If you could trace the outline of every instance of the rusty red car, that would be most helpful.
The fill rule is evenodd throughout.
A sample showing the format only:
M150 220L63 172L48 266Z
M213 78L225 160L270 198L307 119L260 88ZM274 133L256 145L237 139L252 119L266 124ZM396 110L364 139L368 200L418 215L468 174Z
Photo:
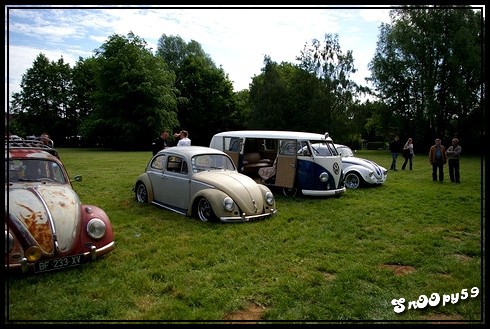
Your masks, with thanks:
M80 265L97 259L113 250L115 246L112 224L105 211L94 205L82 204L75 190L57 151L39 141L22 140L18 141L6 140L5 152L5 273L39 273L63 269ZM75 176L72 181L82 181L81 176Z

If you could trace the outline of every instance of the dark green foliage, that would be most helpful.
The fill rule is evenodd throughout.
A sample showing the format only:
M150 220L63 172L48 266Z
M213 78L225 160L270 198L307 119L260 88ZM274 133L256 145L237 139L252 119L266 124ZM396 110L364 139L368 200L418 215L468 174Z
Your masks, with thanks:
M170 36L162 35L158 44L157 56L169 63L176 76L175 88L179 90L178 113L179 129L184 129L188 131L193 145L200 145L207 146L212 136L217 132L235 129L239 124L239 110L231 81L222 69L217 67L208 55L204 52L199 44L193 40L187 43L177 36Z
M432 140L436 137L451 138L456 135L460 138L473 138L484 130L481 121L483 115L482 108L482 54L483 34L481 14L467 7L457 6L442 7L432 6L402 6L391 11L392 24L383 24L375 56L370 64L373 82L384 102L395 115L393 118L400 117L404 121L399 125L400 131L405 131L421 140Z
M176 123L176 96L174 88L175 75L167 69L165 62L154 56L145 48L147 43L130 33L127 38L116 35L111 36L107 42L99 49L96 56L98 67L95 78L96 88L94 95L94 99L96 106L83 125L86 134L99 137L102 144L109 147L126 149L141 148L147 147L155 136L165 123L171 126Z

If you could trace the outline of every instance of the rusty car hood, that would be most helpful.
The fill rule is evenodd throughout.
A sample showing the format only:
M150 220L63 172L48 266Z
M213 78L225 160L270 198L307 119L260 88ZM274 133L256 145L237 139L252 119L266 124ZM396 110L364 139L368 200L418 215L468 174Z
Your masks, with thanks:
M75 240L77 233L80 229L80 201L77 195L70 186L66 185L48 184L30 184L29 186L23 185L11 184L5 196L5 204L8 205L9 218L14 219L16 223L9 223L14 225L25 234L30 234L36 241L43 251L48 254L53 252L54 245L53 234L57 237L58 244L61 251L65 251L71 249Z
M214 186L230 196L245 213L252 214L260 213L264 206L264 200L261 189L253 179L237 172L229 171L210 171L206 172L201 172L194 175L192 179Z

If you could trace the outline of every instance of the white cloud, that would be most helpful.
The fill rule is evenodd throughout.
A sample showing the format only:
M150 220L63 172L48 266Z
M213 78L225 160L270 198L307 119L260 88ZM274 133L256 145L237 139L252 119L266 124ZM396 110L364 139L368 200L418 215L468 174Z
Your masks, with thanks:
M248 88L252 77L261 73L264 56L269 55L273 61L280 62L284 61L295 63L305 43L311 43L312 38L323 41L326 33L338 34L342 51L353 50L355 64L360 72L351 78L365 85L364 78L368 75L367 64L372 57L376 45L379 22L387 20L388 9L342 9L332 8L321 10L317 8L271 9L176 9L172 8L92 9L79 7L51 10L41 9L34 10L20 9L13 9L8 22L9 44L5 46L9 53L8 78L9 93L19 91L19 86L22 76L40 53L44 53L49 60L56 61L61 57L73 67L79 57L87 58L93 55L93 50L101 46L113 34L127 35L130 31L144 39L153 50L162 34L179 36L187 42L194 40L200 43L205 52L209 54L217 66L221 66L233 82L236 91Z

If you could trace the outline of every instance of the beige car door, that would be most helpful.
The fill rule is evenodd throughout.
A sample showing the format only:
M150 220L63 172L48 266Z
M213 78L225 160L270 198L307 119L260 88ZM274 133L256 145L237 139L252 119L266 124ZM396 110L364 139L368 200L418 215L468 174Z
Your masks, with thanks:
M294 186L296 171L297 144L296 140L279 140L278 148L277 165L276 173L275 186L290 188Z

